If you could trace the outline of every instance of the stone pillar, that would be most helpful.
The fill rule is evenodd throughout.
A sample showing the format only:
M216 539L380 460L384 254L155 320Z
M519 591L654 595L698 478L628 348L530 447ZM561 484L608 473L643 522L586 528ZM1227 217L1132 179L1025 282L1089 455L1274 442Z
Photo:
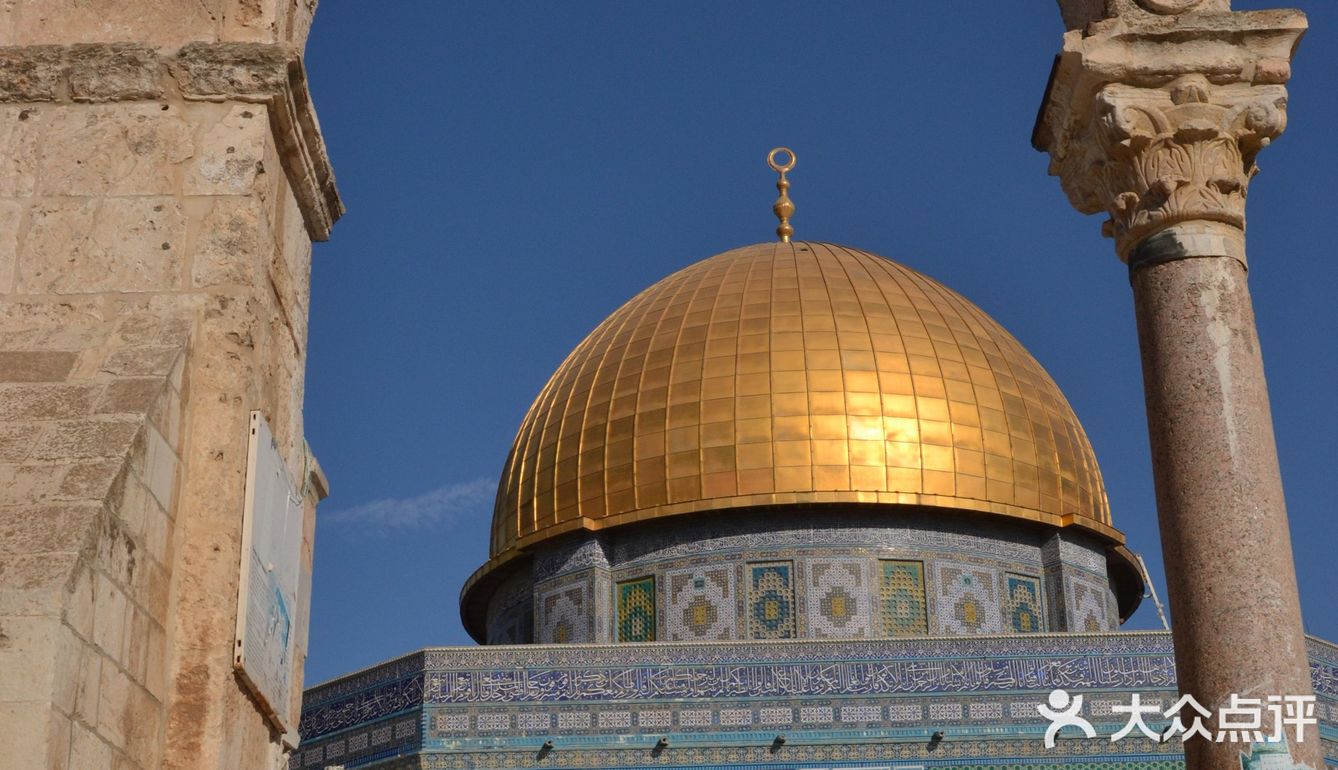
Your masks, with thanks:
M1244 231L1246 187L1257 170L1255 156L1284 130L1290 58L1307 22L1296 10L1232 13L1224 0L1060 0L1069 25L1034 136L1036 147L1051 154L1051 168L1079 212L1109 214L1104 230L1129 268L1138 324L1153 463L1180 689L1215 713L1234 694L1250 698L1312 694L1286 514L1260 351L1248 290ZM1189 770L1238 768L1244 745L1192 739L1185 744ZM1292 758L1315 768L1323 766L1318 735L1311 727L1303 743L1288 729Z
M315 0L12 0L0 4L0 637L19 641L0 645L0 740L5 768L278 768L296 736L280 734L279 719L254 698L232 668L250 410L262 411L306 501L301 563L310 568L315 508L326 486L304 440L302 412L311 241L324 240L342 209L307 90L301 55ZM302 687L306 608L298 597L292 701L274 709L295 717Z

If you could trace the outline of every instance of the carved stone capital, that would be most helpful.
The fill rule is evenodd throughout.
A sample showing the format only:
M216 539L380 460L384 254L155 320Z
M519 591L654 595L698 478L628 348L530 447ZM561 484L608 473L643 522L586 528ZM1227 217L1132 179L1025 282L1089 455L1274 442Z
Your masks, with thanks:
M1153 25L1113 24L1103 32L1086 37L1070 32L1055 68L1032 142L1051 155L1050 173L1057 176L1074 207L1085 214L1108 213L1103 233L1115 239L1117 254L1125 261L1150 236L1184 222L1217 223L1241 233L1241 247L1231 249L1242 257L1246 194L1258 153L1285 129L1290 55L1305 28L1304 17L1294 11L1166 19Z
M1230 11L1230 0L1058 0L1062 16L1068 29L1080 29L1093 22L1118 16L1173 15L1188 13L1224 13Z

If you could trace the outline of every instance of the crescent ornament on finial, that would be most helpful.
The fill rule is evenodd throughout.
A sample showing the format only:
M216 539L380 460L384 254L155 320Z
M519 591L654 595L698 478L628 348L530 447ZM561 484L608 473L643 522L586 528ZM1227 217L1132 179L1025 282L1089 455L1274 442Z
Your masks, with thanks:
M777 147L769 152L767 158L768 166L780 175L776 185L780 195L773 205L773 211L780 223L776 230L781 242L789 243L794 232L794 228L789 221L795 211L795 205L788 195L789 182L785 174L795 167L796 157L793 151L785 147ZM784 162L778 161L782 157L788 158Z

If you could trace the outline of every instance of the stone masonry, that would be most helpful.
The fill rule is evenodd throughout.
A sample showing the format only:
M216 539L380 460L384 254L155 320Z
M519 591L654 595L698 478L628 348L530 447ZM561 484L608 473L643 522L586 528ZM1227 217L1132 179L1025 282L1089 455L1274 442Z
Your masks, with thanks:
M262 411L307 499L302 559L310 569L316 504L326 493L325 481L303 438L302 409L312 240L324 240L342 209L306 88L300 53L314 8L312 0L161 0L154 2L21 0L0 4L0 742L6 768L270 768L282 766L296 733L282 734L232 670L249 412ZM300 704L306 621L302 606L293 698L287 709L294 725Z

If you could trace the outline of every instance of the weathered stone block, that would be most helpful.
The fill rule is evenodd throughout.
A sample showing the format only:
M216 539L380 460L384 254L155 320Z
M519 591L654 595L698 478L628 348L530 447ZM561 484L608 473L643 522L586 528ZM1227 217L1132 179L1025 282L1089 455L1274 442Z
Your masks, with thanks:
M114 746L121 748L125 747L127 722L131 721L125 717L131 705L134 685L120 668L104 663L101 668L97 728L97 733Z
M187 195L240 195L251 191L255 185L258 173L262 166L270 136L267 108L263 105L251 104L234 104L204 132L197 141L194 155L187 167L183 182L183 192ZM191 118L204 111L191 110Z
M91 412L94 399L100 386L57 384L40 384L0 385L0 421L71 419L87 415Z
M145 678L145 686L149 693L160 702L166 702L166 686L170 663L166 655L166 633L161 626L151 626L147 642L147 662Z
M24 616L20 617L0 617L0 702L46 699L51 695L59 619L53 616Z
M148 491L140 479L132 475L128 475L122 488L119 499L111 502L116 515L125 531L130 533L132 537L141 538L145 529L146 512L150 504Z
M185 218L176 201L170 198L146 197L40 203L31 207L28 236L20 247L17 285L20 292L62 294L113 291L156 291L176 289L180 283L181 261L179 254L185 235Z
M114 483L117 479L123 464L120 460L95 460L83 462L78 462L70 466L61 479L55 498L59 500L104 500L109 494Z
M118 379L109 384L98 400L94 412L102 414L146 414L165 388L165 379L158 377L128 377Z
M268 223L263 212L262 203L250 197L227 197L216 199L203 221L201 231L196 243L192 274L193 285L201 288L228 285L255 285L262 264L261 255L267 257L273 249Z
M86 654L82 654L79 664L79 678L73 716L87 725L97 725L99 710L102 670L104 665L109 666L114 665L94 648L86 646Z
M158 624L165 625L167 621L167 614L170 595L171 580L169 572L152 557L143 559L137 572L134 590L136 599L139 603Z
M129 631L126 637L123 658L124 664L133 681L142 686L146 685L146 673L148 665L149 638L156 625L145 611L131 607Z
M22 102L49 101L55 98L63 72L63 47L48 45L17 48L5 47L0 49L0 101Z
M15 272L19 229L24 208L18 201L0 198L0 293L7 293L12 290Z
M54 460L105 457L117 457L123 455L143 426L142 420L113 419L57 422L35 447L33 457L40 460Z
M0 382L61 382L67 378L77 361L77 353L63 351L0 351Z
M50 108L41 143L39 192L44 195L168 195L176 192L174 167L194 154L191 130L179 108L166 105L136 103L108 105L73 105Z
M113 768L113 752L111 747L94 732L87 727L76 722L72 726L70 759L68 768Z
M31 196L35 191L41 139L45 126L45 118L51 107L37 106L0 105L0 171L0 195L16 197Z
M96 537L97 543L97 562L104 574L123 586L132 586L137 572L142 566L143 557L137 544L119 525L119 520L111 516L100 520L101 527Z
M48 615L52 613L54 608L59 607L64 591L60 585L54 584L32 588L17 588L0 581L0 616Z
M92 639L95 614L96 574L86 566L79 569L71 580L69 593L65 600L64 617L65 624L86 641Z
M159 562L165 564L171 564L172 548L172 537L174 530L174 522L160 506L151 502L146 510L145 529L143 539L145 548L149 555Z
M181 351L180 347L170 346L145 346L118 350L109 355L102 365L100 370L106 373L122 376L168 375Z
M36 701L0 703L0 746L4 747L6 770L48 770L48 727L51 714L48 701L44 698ZM108 765L81 765L78 767L105 767Z
M71 46L68 54L69 68L68 78L71 96L77 101L110 101L159 98L164 93L159 81L160 60L152 47L131 43L87 44Z
M7 555L0 563L0 584L14 590L23 591L32 591L55 587L63 587L78 560L78 554L72 553L50 554Z
M182 420L181 420L183 405L180 392L167 386L148 412L150 423L160 431L170 447L180 456ZM175 372L178 368L175 364L173 368ZM169 374L169 381L173 375ZM178 360L185 358L181 356Z
M0 464L0 507L9 506L32 505L49 502L58 496L61 480L68 469L69 465L45 464L19 465L20 464Z
M28 505L14 505L0 506L0 554L34 554L50 552L71 552L80 550L88 539L100 511L99 504L67 504L36 507Z
M57 710L51 710L50 715L48 745L48 770L56 769L61 770L68 767L66 763L69 755L71 739L72 724L68 717Z
M147 429L148 433L148 457L145 470L145 483L150 493L166 511L172 508L178 465L178 458L157 429L150 425Z
M12 39L1 42L10 45L85 43L112 43L136 41L155 46L175 46L186 40L207 40L216 38L218 0L156 0L152 3L137 3L120 0L11 0L10 4L17 5L22 23L15 26Z
M171 67L183 93L190 97L268 95L280 92L287 83L289 64L297 59L297 53L288 47L253 43L232 43L216 44L190 43L180 49L172 63Z
M131 681L128 692L127 707L121 718L124 748L132 764L127 767L149 768L159 766L151 759L158 751L158 729L163 715L161 704L142 687Z
M46 427L41 424L16 424L0 423L0 462L11 463L23 462L31 453L32 447L46 431Z
M79 676L78 662L84 652L85 645L68 626L58 622L53 632L53 647L48 651L52 658L52 680L50 686L52 705L63 714L73 713L78 686Z
M98 575L96 583L96 595L94 613L93 641L108 657L119 662L124 644L129 603L126 596L120 587L104 575Z
M102 337L101 322L104 302L101 298L73 297L29 299L10 294L0 306L0 350L70 350L89 346Z

